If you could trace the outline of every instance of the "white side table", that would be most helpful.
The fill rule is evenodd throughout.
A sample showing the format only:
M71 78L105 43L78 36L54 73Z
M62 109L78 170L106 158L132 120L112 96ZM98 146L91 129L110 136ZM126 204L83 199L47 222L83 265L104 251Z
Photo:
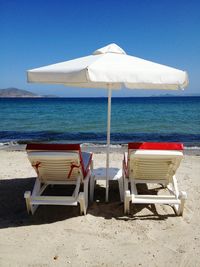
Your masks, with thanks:
M108 183L105 184L108 185L108 188L105 189L108 190L109 188L109 182L111 179L112 181L116 180L118 181L120 196L121 202L125 201L124 200L124 193L123 184L122 169L116 168L109 168ZM90 179L90 199L91 203L93 201L94 193L94 188L97 180L105 180L106 182L106 168L98 168L92 170L92 175Z

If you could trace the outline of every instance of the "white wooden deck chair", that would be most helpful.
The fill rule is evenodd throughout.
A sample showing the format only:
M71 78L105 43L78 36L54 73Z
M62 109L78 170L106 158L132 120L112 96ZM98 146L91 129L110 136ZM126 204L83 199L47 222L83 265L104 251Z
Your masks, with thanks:
M177 215L183 215L184 204L187 197L186 192L179 192L176 178L175 174L178 168L183 157L183 145L178 143L128 143L128 153L125 153L123 164L124 190L124 211L127 215L130 210L130 201L134 204L167 204L171 205L174 209ZM146 195L138 194L137 187L135 186L139 183L143 183L147 184L151 183L156 184L161 184L165 186L168 190L170 194L162 195ZM129 188L129 182L130 184L130 191Z
M27 211L33 214L39 205L76 205L80 204L80 213L85 215L87 210L88 202L88 186L91 173L90 169L92 160L92 154L81 152L80 144L28 144L26 148L28 156L28 158L36 172L37 176L34 187L32 193L30 191L26 191L24 195L26 201ZM76 185L72 195L68 196L47 196L42 194L48 185ZM80 192L80 186L83 182L83 192Z

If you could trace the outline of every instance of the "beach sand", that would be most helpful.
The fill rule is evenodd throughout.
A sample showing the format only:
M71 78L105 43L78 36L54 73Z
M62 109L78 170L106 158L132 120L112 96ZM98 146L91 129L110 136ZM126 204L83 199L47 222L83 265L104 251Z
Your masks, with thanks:
M23 194L27 190L32 190L36 174L30 164L24 151L8 151L0 150L0 157L0 266L28 266L32 267L47 266L173 266L200 266L200 156L190 155L185 156L177 173L177 177L180 189L186 191L188 195L183 217L176 217L173 210L170 206L138 205L131 208L131 215L126 217L123 213L123 205L119 200L118 186L113 182L110 187L110 200L108 204L104 203L105 188L97 185L95 192L95 202L90 204L86 216L79 216L79 207L45 206L40 206L34 216L27 215ZM122 153L110 153L111 166L121 167ZM95 167L100 167L105 161L105 154L95 152L94 157Z

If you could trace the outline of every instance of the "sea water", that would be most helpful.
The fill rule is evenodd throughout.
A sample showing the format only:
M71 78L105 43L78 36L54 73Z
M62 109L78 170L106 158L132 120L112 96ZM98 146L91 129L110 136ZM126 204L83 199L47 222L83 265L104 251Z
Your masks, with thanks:
M71 143L106 143L107 113L107 98L0 98L0 143L11 142L25 143L30 142L53 142L60 143L64 142ZM183 142L188 146L200 146L200 97L135 97L131 98L112 98L111 133L111 144L121 144L129 142L144 141Z

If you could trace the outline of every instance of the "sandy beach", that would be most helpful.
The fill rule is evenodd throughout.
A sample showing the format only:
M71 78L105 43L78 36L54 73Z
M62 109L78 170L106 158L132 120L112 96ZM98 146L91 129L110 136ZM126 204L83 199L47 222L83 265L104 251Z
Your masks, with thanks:
M97 185L95 192L95 201L89 205L87 216L79 216L79 207L41 206L33 216L27 215L23 193L32 189L36 174L30 164L24 151L10 151L0 150L0 160L1 164L0 173L0 266L29 266L34 267L45 266L186 266L200 266L200 260L199 256L200 246L200 155L185 155L177 174L178 181L180 189L186 191L188 195L183 216L179 217L175 216L173 209L168 206L138 205L131 208L131 215L126 217L123 213L123 205L119 200L118 186L113 182L110 187L110 203L104 204L105 187ZM111 154L111 166L120 167L123 154L119 152ZM105 154L95 152L94 157L95 167L100 167L105 160Z

